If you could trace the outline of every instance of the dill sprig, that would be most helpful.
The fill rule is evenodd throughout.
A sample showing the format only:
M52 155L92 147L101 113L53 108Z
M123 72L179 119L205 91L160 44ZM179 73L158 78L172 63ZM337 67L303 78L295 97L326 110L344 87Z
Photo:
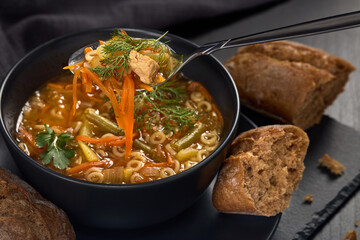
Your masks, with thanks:
M185 83L180 83L176 80L172 80L161 85L157 87L151 92L143 91L135 96L135 127L150 129L155 126L162 126L164 132L168 133L171 132L175 133L185 129L183 128L191 129L198 119L198 116L194 110L183 107L187 97L186 87Z
M157 39L150 39L134 38L118 30L111 34L112 38L105 43L102 48L102 53L105 57L101 60L102 66L95 67L89 69L96 73L100 77L104 79L108 79L112 76L119 79L123 77L124 72L128 72L129 68L129 55L132 50L134 50L138 52L143 50L152 49L152 51L159 53L155 60L160 66L160 69L166 60L166 53L169 52L168 48L166 44L159 41L167 34L167 32L161 36Z

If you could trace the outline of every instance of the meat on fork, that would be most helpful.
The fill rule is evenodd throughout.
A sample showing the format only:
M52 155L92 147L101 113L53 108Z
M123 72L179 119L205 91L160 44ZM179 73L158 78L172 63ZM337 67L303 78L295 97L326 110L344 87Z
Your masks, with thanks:
M152 85L155 81L154 82L154 78L159 70L159 64L148 56L139 53L139 52L132 50L129 55L130 60L129 63L130 69L138 75L140 79L140 81L148 85Z

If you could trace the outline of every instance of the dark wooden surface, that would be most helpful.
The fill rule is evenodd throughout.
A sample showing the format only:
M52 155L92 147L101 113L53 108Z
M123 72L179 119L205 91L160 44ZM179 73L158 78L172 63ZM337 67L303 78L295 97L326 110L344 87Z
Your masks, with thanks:
M315 19L348 12L360 10L360 0L293 0L270 5L264 8L256 10L252 12L240 12L209 21L205 21L182 26L174 27L171 32L190 39L199 44L219 40L219 36L223 39L230 38L298 23ZM326 111L326 115L345 125L351 127L356 131L360 131L360 28L297 39L293 40L306 44L323 49L332 54L336 55L345 59L352 63L358 70L352 73L349 81L344 91L330 107ZM360 227L356 228L354 224L356 220L360 220L360 193L358 192L318 233L314 238L317 240L340 239L345 236L347 231L355 229L360 236ZM235 49L230 49L213 54L222 62L234 54ZM277 239L276 233L273 239ZM358 164L360 170L360 159Z

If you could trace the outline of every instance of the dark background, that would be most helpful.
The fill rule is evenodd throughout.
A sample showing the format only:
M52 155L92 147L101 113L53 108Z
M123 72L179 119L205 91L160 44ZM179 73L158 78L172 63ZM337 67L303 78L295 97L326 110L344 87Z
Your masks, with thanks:
M168 30L172 33L189 39L199 44L248 34L289 25L301 22L343 13L360 10L360 0L291 0L287 1L255 0L225 0L191 1L187 0L165 1L156 0L114 1L53 1L38 0L34 1L17 0L13 1L0 1L0 79L14 63L28 52L42 43L61 35L91 28L104 27L143 27ZM352 74L344 92L326 112L332 122L344 125L343 131L360 131L360 75L358 71ZM299 39L295 41L321 48L333 54L344 58L352 63L355 67L360 68L360 29L353 29L344 31ZM342 239L348 230L355 229L360 232L354 225L355 220L360 220L360 194L356 193L346 204L317 234L314 238L319 240L332 239ZM288 229L280 222L279 228L273 239L283 239ZM233 54L235 49L214 53L223 62ZM360 159L351 159L355 164L356 171L360 168ZM339 144L347 143L348 138L338 139Z

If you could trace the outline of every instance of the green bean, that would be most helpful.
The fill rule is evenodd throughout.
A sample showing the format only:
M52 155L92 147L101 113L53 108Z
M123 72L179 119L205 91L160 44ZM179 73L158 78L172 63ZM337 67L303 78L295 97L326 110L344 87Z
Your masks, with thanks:
M87 120L98 126L101 130L112 133L116 135L123 135L124 133L122 129L121 129L115 124L108 119L97 114L95 110L91 108L87 108L84 112L84 115Z
M152 148L148 145L142 141L138 139L134 139L133 144L136 147L142 150L146 153L152 155L154 154L154 152Z
M189 147L190 145L198 140L203 132L205 132L206 128L207 127L203 124L199 124L199 125L194 127L190 132L181 138L171 145L176 151Z

